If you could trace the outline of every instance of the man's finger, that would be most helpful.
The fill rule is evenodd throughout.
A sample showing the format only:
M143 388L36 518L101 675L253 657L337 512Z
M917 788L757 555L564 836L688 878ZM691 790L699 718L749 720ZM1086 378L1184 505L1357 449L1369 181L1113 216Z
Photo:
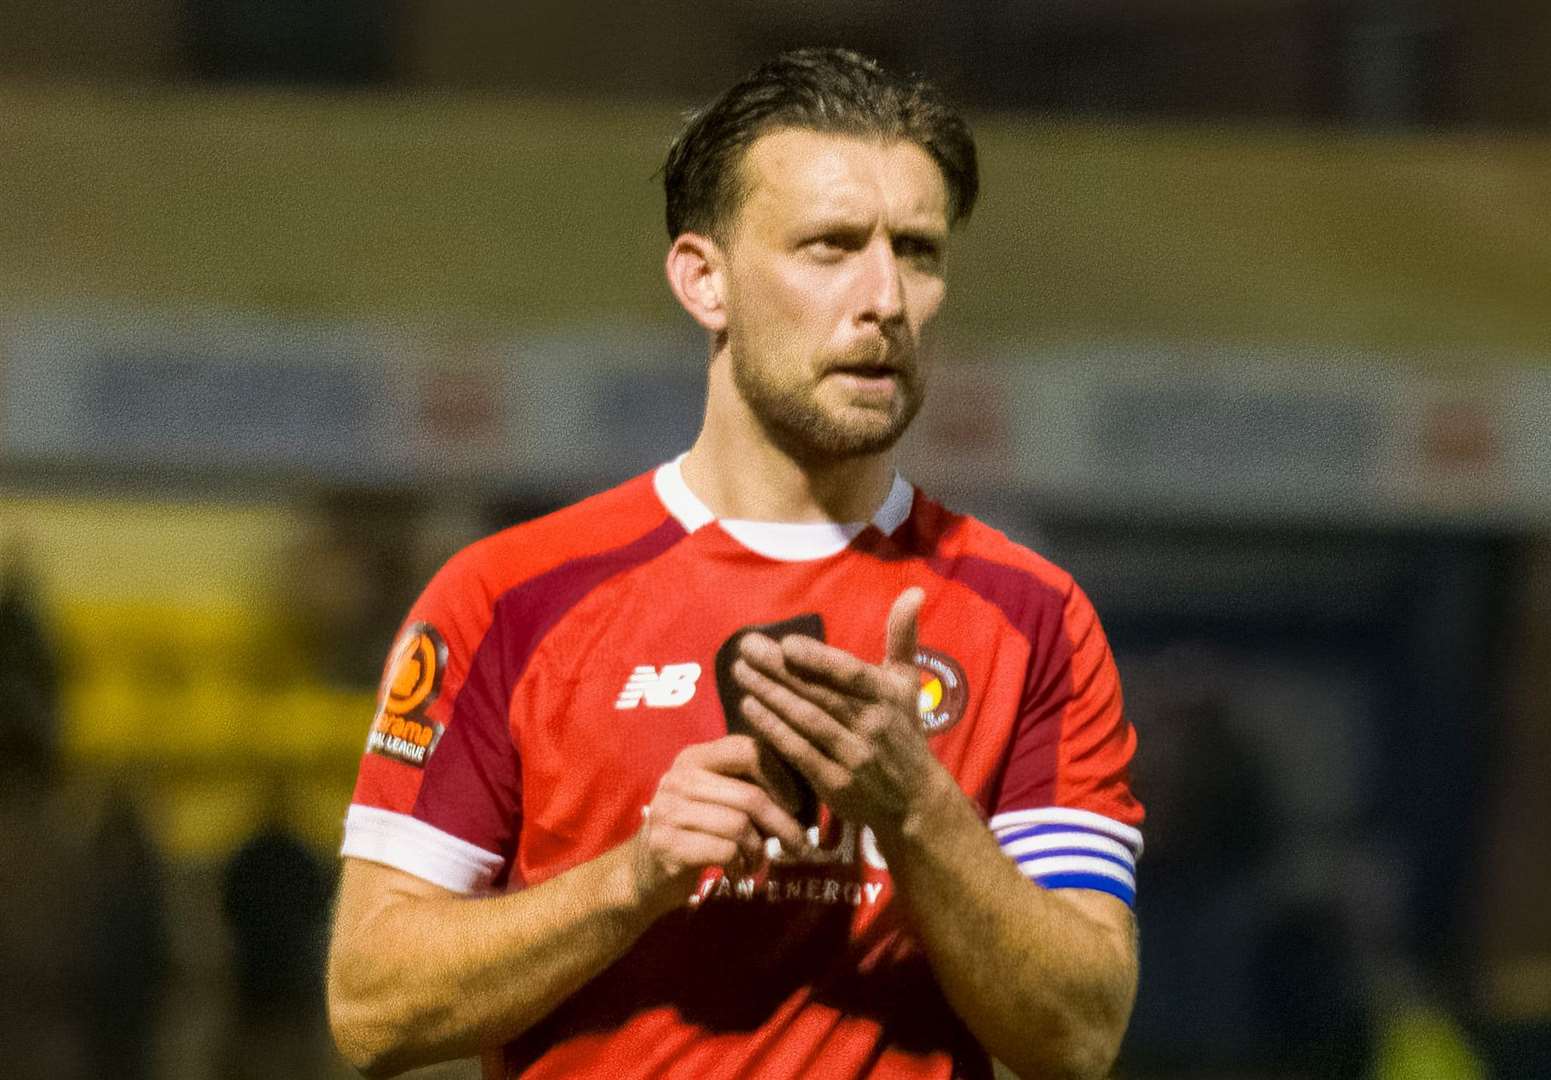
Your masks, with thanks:
M788 762L810 782L821 795L842 788L850 778L850 771L826 756L786 723L773 711L752 695L742 698L740 708L752 727Z
M740 843L750 825L749 815L732 806L714 802L679 799L664 807L662 813L654 813L654 827L671 827L686 831L701 832Z
M925 591L919 587L911 587L902 592L892 605L886 623L885 663L894 663L914 666L918 645L917 625L919 614L925 600Z
M854 707L830 691L794 680L803 690L794 689L788 681L772 678L741 658L734 666L733 673L742 689L756 697L808 741L832 759L853 767L857 763L858 738L845 724ZM816 704L812 697L821 697L831 702L833 711Z
M783 659L787 669L800 678L830 689L856 702L868 703L887 699L889 689L880 668L859 659L846 651L808 637L794 635L781 640Z
M801 800L786 769L771 755L772 751L747 734L735 734L689 747L680 753L679 760L700 770L705 774L749 782L765 792L774 800L776 809L785 813L788 818L799 809ZM772 820L761 822L761 827L772 833L780 835L775 826L786 824Z
M772 769L769 761L765 759L758 741L748 734L734 734L693 745L681 752L679 759L688 764L722 776L743 778L761 786L784 804L794 808L797 804L796 794L777 769Z
M805 699L830 716L841 719L855 707L855 701L830 688L799 677L787 667L782 645L770 639L757 635L748 635L740 645L740 660ZM736 677L738 669L735 663L733 671Z
M697 830L668 825L658 826L654 824L649 847L658 854L653 857L660 861L666 856L669 872L677 872L682 868L694 868L729 864L737 858L742 850L734 840Z
M791 809L785 808L766 790L758 784L701 770L697 770L676 779L669 794L683 801L726 808L751 824L762 836L775 835L787 843L798 841L804 833Z
M866 663L843 651L811 639L793 637L783 640L784 660L789 671L796 677L821 687L827 687L844 696L850 704L843 714L848 716L857 715L857 707L880 703L913 709L918 689L913 663L908 668L892 661L884 665Z

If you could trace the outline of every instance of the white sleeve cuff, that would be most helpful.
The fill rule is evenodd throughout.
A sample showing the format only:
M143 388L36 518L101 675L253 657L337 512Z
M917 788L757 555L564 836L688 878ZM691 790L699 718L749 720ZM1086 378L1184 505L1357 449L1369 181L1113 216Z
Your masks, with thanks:
M341 854L390 866L454 892L468 894L487 891L506 863L503 858L408 815L354 803L347 811Z

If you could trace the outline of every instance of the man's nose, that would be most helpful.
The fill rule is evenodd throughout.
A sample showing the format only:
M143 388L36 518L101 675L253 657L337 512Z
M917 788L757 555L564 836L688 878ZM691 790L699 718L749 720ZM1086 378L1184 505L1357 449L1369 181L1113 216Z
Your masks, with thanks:
M887 237L874 238L864 254L864 269L861 283L864 320L887 324L899 321L904 316L904 298L899 262Z

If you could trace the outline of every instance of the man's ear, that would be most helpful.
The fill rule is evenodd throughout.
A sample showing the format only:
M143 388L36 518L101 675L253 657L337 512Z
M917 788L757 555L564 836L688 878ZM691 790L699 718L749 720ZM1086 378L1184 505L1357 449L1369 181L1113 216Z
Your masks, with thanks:
M727 323L726 302L726 271L724 253L716 242L704 234L686 232L679 235L669 248L665 262L666 277L673 293L685 310L707 331L716 334L725 330Z

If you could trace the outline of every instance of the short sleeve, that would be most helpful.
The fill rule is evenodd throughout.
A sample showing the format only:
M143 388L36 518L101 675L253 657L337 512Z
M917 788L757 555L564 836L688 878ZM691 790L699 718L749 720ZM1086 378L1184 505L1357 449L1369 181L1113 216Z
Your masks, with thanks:
M1125 718L1119 679L1111 651L1089 598L1073 583L1058 613L1036 636L1027 679L1002 781L993 804L990 825L1003 849L1031 879L1048 888L1088 888L1108 892L1134 905L1137 861L1141 854L1143 809L1130 790L1129 767L1135 748L1135 733Z
M491 600L472 560L460 555L443 568L414 604L390 651L345 825L342 854L388 865L460 894L486 891L504 876L509 865L520 799L516 752L510 733L500 639Z

